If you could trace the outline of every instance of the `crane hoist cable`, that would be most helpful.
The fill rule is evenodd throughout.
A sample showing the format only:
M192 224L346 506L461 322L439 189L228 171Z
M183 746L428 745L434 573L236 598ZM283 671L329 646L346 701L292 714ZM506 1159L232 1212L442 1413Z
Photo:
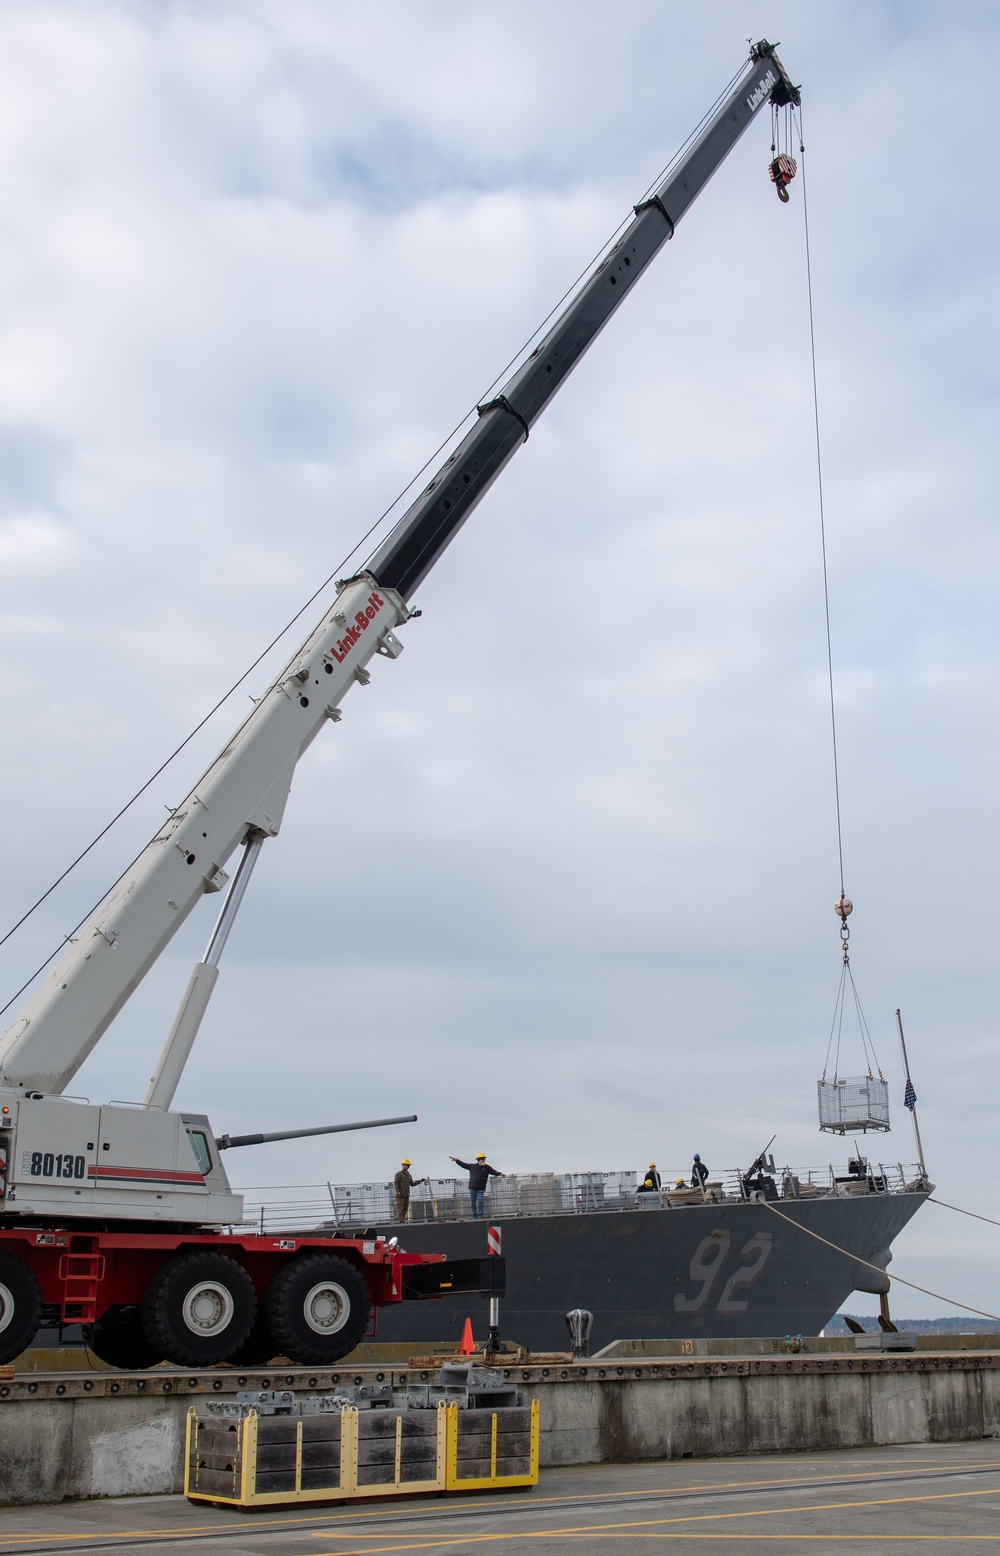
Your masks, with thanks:
M797 163L791 152L792 121L789 109L791 104L779 105L773 102L771 106L772 124L772 160L769 166L769 174L780 200L787 204L789 199L787 187L797 172Z
M846 894L834 666L833 661L825 493L820 414L804 133L801 108L790 105L783 109L772 107L772 161L769 171L781 198L788 200L780 178L788 182L801 167L801 178L817 493L822 569L829 710L840 894L834 907L841 921L842 967L822 1077L825 1084L832 1050L834 1054L833 1081L838 1080L843 1023L848 989L859 1030L869 1080L877 1072L879 1080L884 1081L850 965L848 918L854 906ZM793 128L797 130L799 163L791 156Z
M842 937L846 942L846 918L852 906L846 899L835 692L832 646L824 479L819 399L807 186L804 139L801 112L797 116L802 174L802 199L810 349L815 454L823 586L833 774L840 884L840 904L847 904L845 912L839 904L837 910L842 916Z

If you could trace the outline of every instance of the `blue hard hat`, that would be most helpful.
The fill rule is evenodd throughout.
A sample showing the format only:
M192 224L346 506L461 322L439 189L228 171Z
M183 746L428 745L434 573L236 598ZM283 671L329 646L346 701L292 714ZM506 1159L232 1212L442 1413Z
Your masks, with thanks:
M700 1157L699 1153L694 1153L694 1160L699 1162L700 1158Z

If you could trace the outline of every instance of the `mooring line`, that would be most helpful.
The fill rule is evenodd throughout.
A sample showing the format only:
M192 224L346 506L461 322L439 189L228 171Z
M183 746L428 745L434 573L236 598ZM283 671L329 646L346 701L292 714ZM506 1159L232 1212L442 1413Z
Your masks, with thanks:
M932 1195L928 1197L929 1201L943 1207L962 1214L985 1222L995 1226L1000 1226L1000 1221L966 1209L952 1205L942 1201Z
M893 1281L975 1314L1000 1322L1000 1316L963 1303L952 1297L943 1295L894 1274L890 1278L886 1269L862 1258L857 1254L838 1246L777 1209L768 1200L759 1201L769 1210L792 1226L837 1252L861 1265L878 1273Z

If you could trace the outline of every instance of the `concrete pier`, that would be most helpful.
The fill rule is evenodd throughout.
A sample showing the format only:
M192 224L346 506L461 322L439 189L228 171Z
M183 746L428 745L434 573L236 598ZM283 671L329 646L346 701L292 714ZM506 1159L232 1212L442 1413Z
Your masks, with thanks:
M543 1467L915 1443L972 1441L1000 1436L1000 1351L955 1350L886 1354L823 1350L819 1353L602 1358L576 1363L514 1366L508 1373L541 1406ZM249 1388L289 1387L305 1393L328 1390L340 1382L427 1381L435 1374L405 1368L367 1367L332 1372L282 1366L239 1373L225 1367L202 1372L160 1367L144 1374L102 1371L22 1372L0 1381L0 1502L9 1505L77 1498L178 1492L181 1488L181 1459L185 1413L192 1403Z

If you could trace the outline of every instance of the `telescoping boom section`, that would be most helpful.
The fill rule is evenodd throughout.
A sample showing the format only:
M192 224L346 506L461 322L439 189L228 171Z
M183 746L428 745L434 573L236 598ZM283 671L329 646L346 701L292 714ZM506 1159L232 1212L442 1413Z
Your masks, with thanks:
M611 318L750 123L769 106L799 99L771 44L761 41L730 88L544 337L491 401L360 573L339 583L335 600L165 824L92 915L0 1039L0 1361L29 1343L43 1306L89 1326L97 1353L126 1366L166 1357L192 1365L197 1356L250 1364L250 1355L341 1356L356 1342L356 1321L344 1316L427 1290L434 1276L406 1277L399 1253L365 1236L336 1251L336 1229L317 1249L309 1235L261 1244L241 1233L242 1199L229 1185L219 1151L284 1136L216 1136L204 1115L171 1111L172 1100L219 973L219 960L262 846L280 830L296 765L324 726L339 721L346 692L370 681L373 661L397 659L414 592L522 443L553 396ZM142 1103L96 1105L64 1096L75 1074L202 897L220 897L219 917L172 1020ZM477 1288L458 1270L440 1290L490 1289L494 1268Z

